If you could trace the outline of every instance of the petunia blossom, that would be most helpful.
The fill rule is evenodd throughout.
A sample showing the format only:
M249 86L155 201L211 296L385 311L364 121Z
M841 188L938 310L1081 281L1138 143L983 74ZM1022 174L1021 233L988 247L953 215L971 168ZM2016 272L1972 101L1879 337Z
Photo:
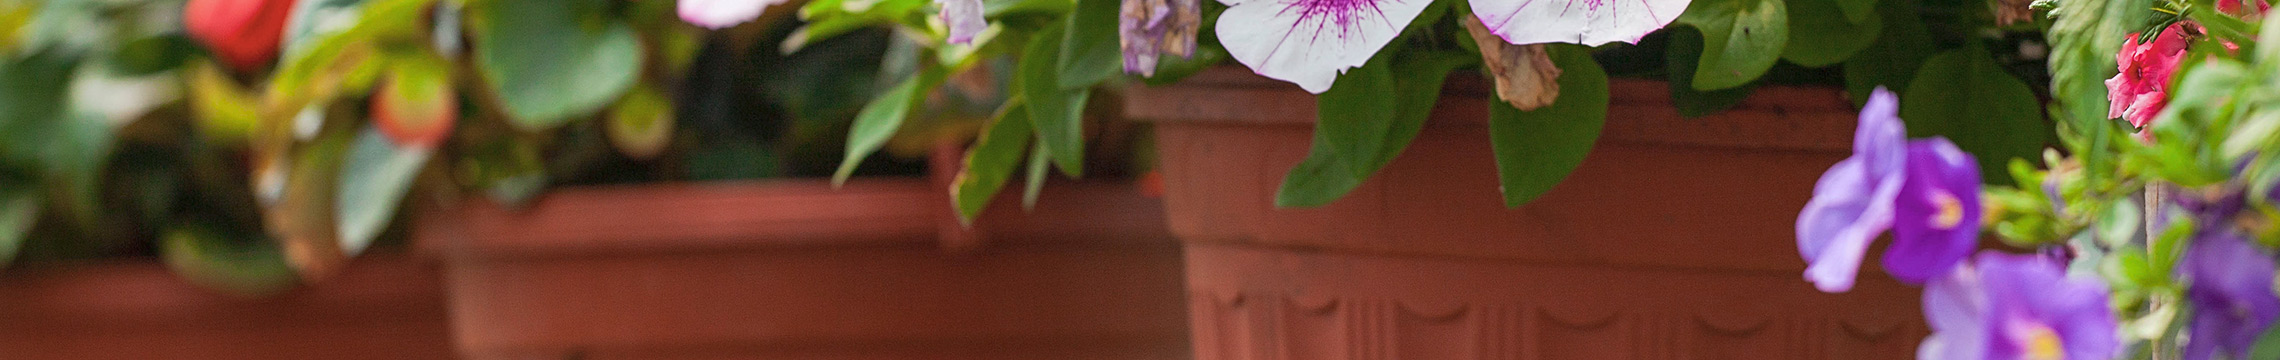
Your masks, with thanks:
M684 21L710 29L722 29L755 19L769 6L783 3L787 0L677 0L677 13Z
M2115 317L2108 305L2108 289L2101 280L2066 276L2063 264L2041 256L2007 254L1989 251L1974 257L1974 265L1962 266L1930 283L1924 291L1923 310L1933 332L1918 348L1919 359L2112 359L2119 348Z
M1635 43L1647 34L1662 28L1673 21L1688 8L1692 0L1469 0L1475 15L1493 32L1512 44L1530 44L1560 42L1575 43L1594 46L1616 41Z
M1894 204L1902 188L1906 154L1903 124L1897 115L1897 97L1888 91L1878 88L1862 110L1856 130L1853 155L1832 167L1818 181L1812 198L1800 214L1796 226L1800 252L1809 264L1805 277L1823 291L1840 292L1849 290L1870 242L1890 227L1894 216Z
M2204 233L2194 241L2183 262L2185 275L2192 282L2186 294L2194 310L2183 360L2207 360L2220 353L2234 359L2246 359L2248 352L2258 339L2280 316L2280 295L2276 295L2273 288L2275 264L2268 253L2245 240L2238 234L2228 230L2218 230Z
M970 44L977 35L988 27L984 14L984 3L980 0L935 0L940 7L940 17L948 27L947 42L954 44Z
M1431 0L1219 0L1231 7L1223 12L1216 26L1216 34L1231 56L1260 75L1293 83L1309 92L1318 94L1326 91L1345 70L1361 66L1395 38L1430 4Z
M1164 55L1173 55L1185 58L1193 55L1201 22L1200 0L1123 0L1119 28L1126 72L1152 77L1160 57Z
M2109 117L2126 119L2132 124L2141 128L2149 126L2158 113L2166 107L2171 83L2188 49L2187 28L2183 21L2169 26L2149 42L2140 42L2140 34L2130 34L2116 57L2119 73L2106 81L2110 103Z
M1894 242L1887 248L1883 261L1888 273L1906 283L1919 284L1943 275L1970 255L1977 244L1982 214L1979 168L1975 159L1944 138L1932 138L1909 143L1905 180L1895 204Z

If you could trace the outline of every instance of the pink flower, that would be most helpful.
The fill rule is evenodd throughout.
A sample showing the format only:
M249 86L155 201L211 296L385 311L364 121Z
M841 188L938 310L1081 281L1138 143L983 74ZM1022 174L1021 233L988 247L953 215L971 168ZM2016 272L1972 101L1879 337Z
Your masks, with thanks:
M2142 128L2148 126L2155 116L2166 107L2171 83L2188 48L2187 27L2181 22L2167 28L2149 42L2139 42L2140 34L2131 34L2116 57L2120 73L2106 81L2111 105L2108 117L2126 118L2131 124Z
M2215 5L2220 12L2239 15L2247 15L2252 14L2257 15L2261 15L2269 10L2270 4L2263 0L2217 0ZM2243 12L2243 2L2253 1L2256 6L2253 13Z

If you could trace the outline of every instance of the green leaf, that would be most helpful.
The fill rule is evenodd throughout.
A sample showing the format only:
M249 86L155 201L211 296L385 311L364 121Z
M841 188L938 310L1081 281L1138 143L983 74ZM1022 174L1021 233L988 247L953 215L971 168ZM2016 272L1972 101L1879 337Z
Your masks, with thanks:
M946 78L945 70L938 68L927 68L874 99L859 112L851 127L843 161L834 174L833 180L834 186L842 185L852 174L858 164L882 147L902 125L911 110L922 99L922 95L929 92Z
M350 146L337 191L334 215L343 251L350 256L355 256L365 249L387 228L420 171L435 152L429 148L400 148L372 126L361 131Z
M1879 14L1878 6L1879 0L1833 0L1835 4L1843 15L1846 21L1859 24L1875 21ZM1908 16L1918 16L1919 13L1904 13Z
M1317 96L1316 142L1328 144L1320 149L1329 150L1331 156L1340 158L1334 162L1348 165L1343 169L1334 169L1344 176L1365 177L1373 170L1362 167L1373 160L1385 141L1385 135L1396 119L1399 91L1395 88L1391 63L1396 55L1389 53L1381 53L1361 67L1351 69L1336 79L1333 87Z
M242 297L257 297L278 294L299 284L300 278L275 241L250 235L225 233L202 223L168 230L160 245L165 262L172 271L190 283Z
M1065 35L1061 43L1059 63L1059 89L1074 89L1090 87L1116 75L1122 68L1122 50L1118 30L1120 6L1121 2L1117 0L1077 0L1076 8L1068 15Z
M1020 165L1023 153L1029 146L1030 139L1035 136L1025 108L1019 98L1014 98L1006 103L996 118L986 127L967 154L962 171L956 176L951 192L962 222L970 227L972 221L1001 190L1009 179L1015 167Z
M1790 31L1790 38L1780 57L1796 64L1811 67L1823 67L1843 62L1870 45L1877 39L1882 26L1880 17L1865 16L1855 20L1842 10L1842 2L1856 2L1873 5L1874 0L1787 0Z
M2068 135L2062 138L2081 140L2068 144L2084 165L2085 182L2100 183L2118 163L2111 154L2117 145L2114 138L2125 131L2108 116L2109 102L2104 81L2117 72L2115 56L2123 42L2116 41L2143 24L2151 12L2127 2L2085 1L2060 1L2050 15L2055 18L2046 34L2052 46L2048 62L2051 76L2050 91L2055 104L2051 111Z
M632 28L622 22L602 19L600 14L610 6L609 0L492 0L473 3L482 21L473 21L478 68L516 125L526 130L550 129L581 115L593 113L614 101L634 84L641 67L641 47Z
M1878 3L1882 27L1875 41L1845 62L1843 68L1847 90L1857 105L1865 101L1876 87L1884 87L1892 91L1904 93L1917 70L1935 50L1932 40L1919 16L1920 12L1915 0L1886 0Z
M10 184L5 188L0 190L0 265L6 265L14 259L39 217L42 199L36 187L26 186L22 184Z
M1276 202L1277 207L1319 207L1330 203L1350 192L1375 172L1387 165L1401 153L1421 130L1439 99L1444 81L1452 70L1478 60L1472 55L1453 52L1416 52L1403 54L1394 60L1390 70L1370 69L1368 73L1385 72L1391 86L1378 85L1368 86L1385 90L1357 89L1364 86L1335 85L1318 100L1318 122L1309 156L1287 173L1278 191ZM1390 99L1390 116L1373 119L1357 118L1350 113L1383 111L1379 109L1354 110L1348 108L1354 104L1333 98L1355 93L1372 94ZM1377 77L1361 71L1383 66L1382 61L1374 61L1341 77L1340 84L1347 83L1347 78ZM1361 82L1375 82L1380 80L1356 79ZM1374 99L1366 99L1361 102L1381 102Z
M1702 0L1694 2L1676 21L1693 26L1703 33L1705 47L1694 77L1694 87L1699 90L1713 90L1737 87L1756 79L1772 66L1782 53L1789 37L1787 8L1783 0Z
M1560 97L1550 106L1530 111L1520 111L1503 102L1494 102L1490 110L1490 130L1505 203L1509 207L1519 207L1549 191L1578 167L1596 143L1606 119L1610 96L1606 74L1590 56L1588 47L1560 43L1550 49L1556 63L1564 71L1558 81L1561 91Z
M294 4L287 18L285 27L283 31L282 58L289 59L297 58L323 38L349 29L359 20L364 0L303 0Z
M1901 114L1912 137L1945 136L1962 149L1978 157L1985 184L2012 184L2011 176L2004 166L2014 157L2038 162L2040 151L2048 141L2051 130L2041 117L2037 99L2027 85L2010 74L1978 46L1943 52L1929 59L1901 98Z
M1044 148L1042 142L1038 142L1033 145L1027 165L1025 184L1023 196L1023 206L1025 210L1034 209L1043 187L1048 179L1048 168L1051 162L1051 158Z
M1673 104L1682 116L1690 118L1706 116L1725 111L1745 100L1757 86L1758 82L1753 81L1743 86L1718 90L1702 91L1695 88L1693 79L1699 59L1702 54L1703 41L1697 30L1690 28L1672 29L1665 51L1665 65L1668 69L1669 83Z
M1060 86L1059 58L1061 46L1053 41L1033 40L1027 47L1017 67L1018 94L1027 101L1030 118L1047 152L1064 174L1073 177L1081 176L1083 153L1082 114L1090 93L1090 88L1065 89ZM1063 25L1056 24L1038 32L1034 39L1056 39L1062 37Z

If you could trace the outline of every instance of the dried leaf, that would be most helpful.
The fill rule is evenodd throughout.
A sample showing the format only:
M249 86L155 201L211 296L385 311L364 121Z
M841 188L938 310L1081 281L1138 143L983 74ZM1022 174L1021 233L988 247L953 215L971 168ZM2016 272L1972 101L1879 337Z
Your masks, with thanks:
M1495 80L1497 96L1521 111L1534 110L1551 104L1559 97L1559 86L1557 82L1561 72L1549 56L1544 44L1517 45L1510 44L1484 27L1477 18L1464 17L1463 24L1480 48L1486 65Z

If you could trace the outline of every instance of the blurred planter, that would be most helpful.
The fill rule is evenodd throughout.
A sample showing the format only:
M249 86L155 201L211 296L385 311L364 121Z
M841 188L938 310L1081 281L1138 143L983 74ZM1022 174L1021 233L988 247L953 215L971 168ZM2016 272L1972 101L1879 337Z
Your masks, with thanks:
M0 348L4 359L445 359L453 356L441 279L432 262L410 257L382 255L356 260L337 276L322 283L263 299L238 299L189 284L155 259L12 268L0 281Z
M1180 285L1180 252L1164 228L1159 200L1142 197L1128 184L1085 183L1049 185L1034 213L1023 214L1016 200L1002 200L969 232L954 221L943 182L918 179L858 179L835 191L822 180L579 188L552 191L525 209L511 210L481 200L423 219L418 241L444 257L456 340L462 354L472 359L563 359L750 358L799 359L1180 359L1188 353Z
M1801 278L1804 263L1796 252L1792 224L1821 172L1848 154L1855 113L1837 89L1763 87L1731 112L1688 120L1677 115L1663 82L1614 79L1608 123L1594 150L1567 181L1526 207L1503 208L1487 128L1488 91L1476 81L1453 81L1427 127L1401 157L1344 199L1320 209L1276 209L1271 205L1281 178L1309 152L1315 100L1303 91L1235 69L1222 67L1167 87L1133 89L1127 98L1128 116L1156 123L1169 225L1185 246L1191 327L1198 360L1362 358L1441 359L1789 358L1908 359L1927 330L1919 318L1918 291L1870 273L1848 294L1822 294Z

